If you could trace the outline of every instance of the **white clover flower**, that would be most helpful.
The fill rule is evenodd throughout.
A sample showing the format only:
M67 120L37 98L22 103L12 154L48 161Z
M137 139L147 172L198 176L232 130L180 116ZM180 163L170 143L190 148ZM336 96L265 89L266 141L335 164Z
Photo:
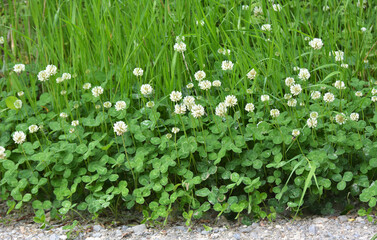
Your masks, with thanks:
M201 71L197 71L194 75L194 76L197 81L201 81L206 77L206 73L204 71L200 70Z
M300 106L305 106L305 103L304 102L300 102Z
M61 112L60 115L61 118L67 118L68 116L68 114L64 112Z
M75 128L70 128L69 130L69 134L70 132L71 134L75 132Z
M148 101L146 104L147 107L150 108L154 107L155 104L154 101Z
M23 104L22 105L22 101L18 99L18 101L17 99L14 103L14 107L17 109L21 109Z
M100 109L101 107L101 105L97 104L95 106L96 109Z
M357 5L357 7L362 7L364 10L367 6L367 0L358 0Z
M16 64L15 66L14 64L13 71L19 74L20 73L23 71L25 71L25 65L23 64Z
M357 113L351 113L350 115L350 119L353 121L358 121L359 119L359 114Z
M208 90L210 89L212 85L210 81L206 80L202 81L200 81L198 85L199 85L200 89L204 90Z
M120 111L125 109L126 107L127 106L125 101L117 101L115 105L115 107L116 111Z
M280 111L277 109L271 109L270 112L271 117L276 118L280 115Z
M346 89L345 84L343 81L338 80L332 85L335 87L340 90L345 89Z
M349 65L344 63L343 63L341 65L342 68L347 68L345 69L349 68Z
M62 95L66 95L67 91L65 90L63 90L59 93Z
M119 136L123 135L124 133L128 131L128 126L122 121L117 121L119 122L115 122L113 128L114 128L114 132Z
M246 88L246 93L251 94L253 93L253 90L249 88L247 90Z
M184 96L183 103L187 108L188 109L190 110L193 105L195 105L195 98L192 96L186 96L185 98Z
M70 73L63 73L62 75L62 79L65 80L70 80L72 77Z
M329 56L335 55L335 61L343 61L344 59L344 52L339 50L340 51L333 51L329 53Z
M372 95L376 95L377 93L377 89L373 88L371 92Z
M104 91L102 87L100 86L96 86L92 88L92 93L94 97L99 97L102 93L103 95L103 91Z
M333 94L329 92L328 92L324 94L323 100L328 103L332 102L336 99L335 98L334 94Z
M310 74L308 70L309 69L301 68L300 68L298 76L298 78L304 81L308 80L310 78Z
M167 139L171 139L172 138L172 134L170 133L168 133L165 135Z
M249 80L255 79L255 78L257 75L257 73L255 69L254 68L252 69L248 72L246 76L247 76L247 78L251 79Z
M73 120L71 123L71 125L75 127L79 125L79 120Z
M271 31L271 25L269 24L265 24L261 26L261 30L264 31Z
M190 89L194 87L194 84L192 83L188 83L186 86L186 88Z
M178 42L184 42L185 41L185 37L183 36L176 36L176 42L180 43Z
M22 91L20 91L16 94L20 97L22 97L24 94L24 92Z
M73 106L74 109L78 109L79 108L79 104L77 103L76 102Z
M254 104L252 103L247 103L245 107L245 110L248 112L253 112L255 108Z
M91 84L89 83L84 83L83 85L83 89L87 90L91 88Z
M226 71L228 70L232 70L234 65L231 61L227 60L223 61L222 62L222 67L221 65L222 70Z
M310 118L308 119L307 120L307 124L309 128L313 128L317 127L317 119Z
M237 105L237 98L233 95L228 95L227 97L226 95L225 101L224 101L227 107L232 107L236 105Z
M319 99L321 97L321 93L318 91L313 91L311 94L311 98L314 100Z
M216 107L215 112L215 114L220 117L225 117L227 112L227 105L223 102L222 102Z
M261 100L262 102L269 101L270 98L269 95L261 95Z
M286 87L287 86L289 87L292 86L295 82L294 78L291 77L287 77L285 80Z
M363 32L365 32L367 29L364 27L362 27L361 30Z
M296 129L292 130L292 136L294 137L298 137L300 134L300 130Z
M257 7L259 6L255 7L253 11L255 16L263 15L263 11L262 7Z
M322 10L323 8L323 11L327 12L326 11L330 10L330 7L328 5L324 5L326 6L323 6Z
M136 68L133 70L133 74L137 77L139 77L143 76L143 69L141 68Z
M272 6L274 11L280 12L282 8L280 5L281 4L273 4Z
M57 77L59 78L56 78L56 83L58 83L58 84L64 81L65 80L61 77Z
M220 80L216 80L212 82L212 86L215 87L220 87L221 85L221 81Z
M370 60L366 59L363 61L365 64L369 63L369 61Z
M174 113L180 115L185 114L186 112L186 105L182 104L176 104L175 107Z
M294 71L299 71L301 69L297 66L296 66L294 67L293 68Z
M182 98L182 93L178 91L172 91L170 95L170 100L173 102L177 102L181 100Z
M249 9L249 5L242 5L241 9L244 10L248 10Z
M192 106L191 110L191 114L194 118L198 118L203 116L205 113L204 107L202 105L198 104L197 104L193 106Z
M346 114L341 113L339 114L337 114L335 118L336 122L340 125L343 125L347 120L346 116L344 115Z
M292 98L287 101L287 105L290 107L296 107L297 103L297 100L293 98Z
M0 159L5 159L6 157L5 151L6 149L2 146L0 146Z
M2 36L0 36L0 44L4 44L4 37Z
M321 90L325 90L326 88L326 86L321 86Z
M377 100L377 96L372 96L371 99L372 102L376 102Z
M182 53L186 51L186 44L183 42L178 42L174 44L174 49L177 53L178 52Z
M103 107L106 108L111 108L112 104L110 101L107 101L103 103Z
M363 94L362 91L357 91L356 93L355 91L355 96L360 97L362 97Z
M46 81L48 80L50 76L49 73L45 70L41 71L40 71L37 76L38 80L42 82Z
M290 86L290 90L293 96L296 96L300 94L302 90L302 88L300 84L294 84Z
M218 49L218 53L225 55L230 55L231 51L230 49L220 48Z
M24 132L22 131L17 131L13 133L13 141L17 144L23 144L21 143L25 142L26 138L26 136Z
M284 99L286 99L287 100L292 98L292 94L284 94Z
M199 22L197 19L196 24L197 25L201 24L199 25L203 26L205 25L205 24L204 20L200 20Z
M315 38L309 42L309 44L313 49L318 50L322 48L323 47L323 43L321 39L319 38Z
M57 67L54 65L47 65L46 69L45 70L47 73L49 77L55 75L57 72Z
M176 134L181 130L177 127L173 127L172 129L172 133Z
M39 127L38 126L33 124L34 125L30 125L29 128L28 127L30 133L34 133L38 131L39 129Z
M314 112L316 111L310 113L310 118L316 119L317 117L318 119L318 112Z
M149 84L143 84L140 89L140 92L146 97L151 94L153 93L153 89L151 85Z

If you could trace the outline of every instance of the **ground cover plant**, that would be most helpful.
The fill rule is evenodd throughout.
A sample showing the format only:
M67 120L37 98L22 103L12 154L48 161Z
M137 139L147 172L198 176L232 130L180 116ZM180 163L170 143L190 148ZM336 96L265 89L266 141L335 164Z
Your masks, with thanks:
M276 212L308 210L318 214L332 213L334 203L349 203L356 200L367 204L370 209L359 212L367 216L376 205L377 130L376 29L377 6L371 1L330 0L286 1L159 1L155 0L133 1L88 0L72 1L55 0L51 1L2 1L0 9L0 47L2 55L0 94L0 187L1 199L6 200L10 211L20 208L29 201L35 210L35 221L44 223L46 211L53 218L63 218L71 211L78 212L87 211L96 216L108 208L116 215L123 208L141 210L147 222L166 222L173 211L181 213L188 223L211 210L236 218L243 215L253 219L272 217Z

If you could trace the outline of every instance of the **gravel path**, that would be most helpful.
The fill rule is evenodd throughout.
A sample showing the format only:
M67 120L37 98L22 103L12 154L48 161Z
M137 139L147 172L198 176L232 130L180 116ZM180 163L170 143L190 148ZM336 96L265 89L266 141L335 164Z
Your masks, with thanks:
M94 224L80 225L72 235L73 239L99 240L118 239L125 239L140 240L144 239L159 240L208 239L230 240L251 239L295 239L299 240L304 239L335 239L370 240L377 232L377 225L369 222L365 218L353 216L321 217L314 216L295 221L280 219L271 222L263 221L247 226L228 222L225 219L216 225L205 224L212 227L212 231L205 231L202 223L194 225L190 231L183 223L173 225L163 228L148 228L145 224L133 225L122 225L111 228L98 224ZM67 239L66 232L61 225L51 225L49 230L44 230L40 229L38 224L32 223L32 219L12 220L0 217L0 239L8 239L37 240L41 239L54 240Z

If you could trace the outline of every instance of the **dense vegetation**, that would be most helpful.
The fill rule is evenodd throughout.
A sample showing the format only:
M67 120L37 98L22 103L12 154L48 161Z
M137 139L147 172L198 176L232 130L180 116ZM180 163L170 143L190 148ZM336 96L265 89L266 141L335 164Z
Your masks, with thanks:
M142 209L146 222L167 220L173 210L181 213L189 224L192 218L199 218L210 209L237 218L242 214L252 219L270 217L285 210L299 211L304 208L316 213L331 213L334 202L350 203L360 201L369 204L369 212L376 206L377 132L376 30L377 8L372 2L343 0L236 1L174 1L142 0L127 1L97 0L7 1L0 2L0 48L2 55L0 79L0 196L9 205L9 211L21 208L24 203L31 202L36 214L35 221L44 223L46 210L55 218L63 217L70 211L88 211L96 216L107 208L116 215L120 209Z

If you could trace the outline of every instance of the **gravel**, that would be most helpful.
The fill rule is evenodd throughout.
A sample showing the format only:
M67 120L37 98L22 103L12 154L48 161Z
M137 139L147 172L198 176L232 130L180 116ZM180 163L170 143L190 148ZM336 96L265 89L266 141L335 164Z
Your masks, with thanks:
M130 225L122 225L114 227L110 227L99 224L80 224L71 235L71 239L102 240L112 239L149 240L168 240L201 239L235 240L252 239L295 239L299 240L306 239L347 239L370 240L377 232L377 225L369 222L363 217L345 216L317 217L313 216L297 220L278 219L272 222L264 221L256 222L249 226L239 224L231 221L226 224L216 224L204 223L213 229L206 231L201 223L194 224L190 229L182 222L162 228L155 227L153 228L144 224ZM20 221L7 219L0 217L0 239L13 240L19 239L26 240L37 240L41 239L54 240L63 240L67 239L67 230L63 230L63 227L58 225L51 225L50 228L40 229L40 225L32 222L32 218Z

